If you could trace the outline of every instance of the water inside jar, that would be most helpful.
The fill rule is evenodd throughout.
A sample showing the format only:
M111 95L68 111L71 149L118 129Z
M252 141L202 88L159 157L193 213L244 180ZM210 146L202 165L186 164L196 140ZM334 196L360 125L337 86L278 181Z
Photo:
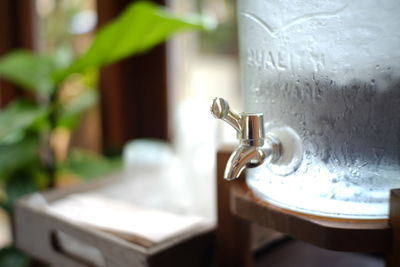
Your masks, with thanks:
M282 206L310 213L336 217L373 218L383 218L387 216L387 203L390 188L400 187L400 48L400 34L397 30L400 26L400 4L393 0L386 0L381 3L369 0L356 2L346 1L327 2L323 1L275 1L261 0L249 1L239 0L239 9L242 85L245 91L245 111L265 113L266 132L282 127L289 127L295 131L302 142L304 155L300 166L285 176L266 165L249 171L247 180L250 187L261 197Z

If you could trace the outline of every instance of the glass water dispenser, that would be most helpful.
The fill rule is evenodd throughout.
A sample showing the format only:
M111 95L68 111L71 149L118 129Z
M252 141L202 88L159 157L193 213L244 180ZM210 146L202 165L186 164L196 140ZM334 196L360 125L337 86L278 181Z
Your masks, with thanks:
M309 1L269 0L238 0L238 13L240 41L241 85L244 92L245 113L234 113L224 99L215 98L211 113L232 125L238 133L240 144L227 165L226 178L234 180L242 170L247 169L246 181L250 189L260 198L281 207L305 213L332 217L362 219L381 219L387 217L389 189L400 187L400 2L395 0L336 1L314 0Z

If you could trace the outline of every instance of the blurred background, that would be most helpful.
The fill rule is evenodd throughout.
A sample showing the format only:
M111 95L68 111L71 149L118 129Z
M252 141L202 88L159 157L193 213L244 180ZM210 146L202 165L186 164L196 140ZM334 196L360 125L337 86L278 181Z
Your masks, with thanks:
M187 208L193 209L193 213L214 220L215 216L215 188L214 184L215 154L218 144L236 139L234 133L210 116L209 107L213 97L224 95L236 110L241 110L240 91L238 71L238 57L235 0L172 0L156 2L167 6L177 14L199 13L209 14L217 19L218 25L214 31L180 33L167 42L146 53L129 58L101 69L99 73L91 73L88 78L71 75L63 85L59 94L60 100L73 98L88 99L82 97L88 82L98 94L98 100L83 113L80 123L71 130L60 127L55 130L52 139L57 157L62 158L65 152L75 148L84 149L98 155L122 157L124 174L129 176L136 166L146 163L169 165L171 176L180 176L180 192L185 196L176 198ZM122 0L107 1L103 0L16 0L0 2L0 57L13 50L22 48L45 53L59 53L61 58L81 54L87 50L97 29L113 19L130 3L136 1ZM0 80L0 106L4 108L13 101L22 97L30 97L28 93L8 81ZM10 243L10 227L6 214L1 212L0 229L0 247ZM63 187L82 182L79 177L60 173L55 186ZM99 165L88 165L93 169Z

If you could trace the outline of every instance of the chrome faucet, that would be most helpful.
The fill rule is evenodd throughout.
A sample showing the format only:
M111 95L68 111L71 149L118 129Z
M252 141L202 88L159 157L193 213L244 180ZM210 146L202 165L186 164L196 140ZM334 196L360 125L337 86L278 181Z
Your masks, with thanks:
M277 137L271 134L265 134L264 129L263 114L259 113L243 113L237 114L230 110L228 102L222 98L218 97L213 100L211 108L211 112L217 119L221 119L231 125L237 132L237 136L240 142L239 147L233 152L228 161L224 175L224 179L231 180L238 178L244 169L257 167L266 162L275 162L279 160L281 155L281 142Z

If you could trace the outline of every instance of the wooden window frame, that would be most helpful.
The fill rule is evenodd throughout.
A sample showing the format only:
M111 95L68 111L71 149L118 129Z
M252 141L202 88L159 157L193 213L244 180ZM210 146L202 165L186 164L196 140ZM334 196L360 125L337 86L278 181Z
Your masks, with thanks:
M163 140L169 140L168 129L169 119L168 108L167 72L167 49L165 43L144 54L130 58L102 69L100 79L101 111L103 152L119 152L127 141L139 138L155 138ZM0 57L12 50L19 48L34 49L36 28L34 16L34 0L1 0L0 5ZM114 18L132 1L128 0L97 0L97 6L99 26L102 26ZM0 81L0 107L4 107L12 100L19 97L22 93L17 87L5 81ZM165 0L156 0L160 4L164 4Z
M133 57L107 67L102 70L100 83L103 138L103 146L106 151L118 151L122 148L123 144L130 140L140 138L155 138L167 141L169 138L168 129L169 117L168 110L167 67L167 49L165 43L144 54ZM103 0L98 0L97 4L98 10L99 26L103 25L112 19L122 11L132 0L115 0L111 1ZM165 0L158 0L154 2L161 4L165 4Z
M15 49L34 49L34 38L33 34L36 28L34 17L34 1L18 0L2 0L0 3L0 57ZM0 80L0 107L4 107L13 100L24 93L16 86L4 80Z

